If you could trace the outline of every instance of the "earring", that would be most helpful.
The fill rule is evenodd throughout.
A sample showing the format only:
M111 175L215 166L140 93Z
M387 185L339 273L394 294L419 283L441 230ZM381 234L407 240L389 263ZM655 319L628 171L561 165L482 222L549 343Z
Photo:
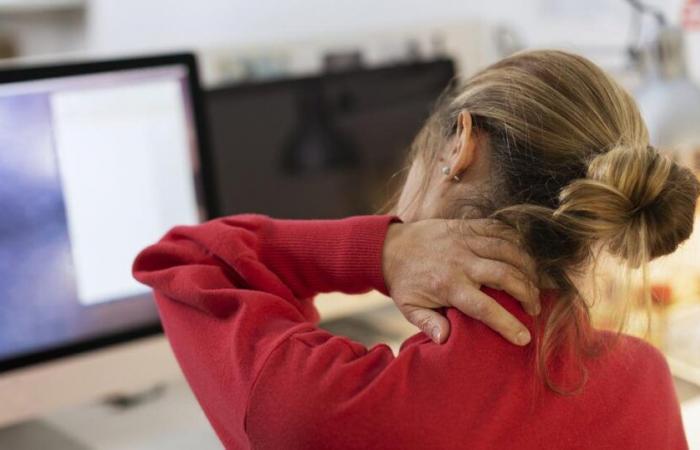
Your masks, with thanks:
M450 172L450 167L448 166L443 166L441 170L441 171L444 175L448 176ZM459 182L460 180L460 178L456 175L455 174L452 178L455 182Z

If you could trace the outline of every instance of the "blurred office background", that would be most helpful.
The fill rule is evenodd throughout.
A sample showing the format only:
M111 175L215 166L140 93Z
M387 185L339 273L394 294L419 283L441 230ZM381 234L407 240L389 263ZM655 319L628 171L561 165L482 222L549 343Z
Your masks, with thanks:
M1 0L0 5L0 31L3 53L29 56L81 52L106 55L194 48L202 56L206 83L214 83L248 74L263 75L317 71L321 68L324 54L331 51L360 51L365 62L373 64L445 51L458 58L460 71L468 73L520 46L568 48L589 56L609 69L623 72L628 66L625 50L643 35L652 33L654 28L641 23L626 0L594 0L583 2L572 0L495 0L485 5L475 1L380 1L333 2L292 0L255 2L210 0L199 2L79 0ZM700 44L696 2L685 0L651 0L646 3L665 15L670 24L684 26L689 59L689 69L694 79L700 77ZM653 20L646 16L642 22Z
M366 0L344 1L302 0L225 1L221 0L0 0L0 58L63 62L79 58L145 55L185 50L196 52L202 77L209 142L214 156L219 214L254 211L282 217L334 217L378 211L392 190L391 176L399 170L406 149L434 99L453 75L468 75L498 59L526 47L562 48L582 54L604 67L637 95L657 144L697 169L700 165L700 0L646 0L643 12L635 0L508 0L476 1ZM221 448L170 358L162 357L173 369L171 378L162 377L127 396L113 397L110 402L81 402L38 417L43 426L25 429L41 442L43 429L53 429L45 437L55 443L56 431L90 449ZM700 448L700 262L696 261L700 238L695 236L679 254L654 266L655 318L660 325L649 339L666 352L676 379L691 448ZM325 327L367 343L387 342L396 349L403 339L414 332L382 297L370 293L362 299L320 298ZM283 130L277 135L260 124L272 114ZM330 158L322 149L332 147L338 151ZM7 425L21 431L24 423ZM288 178L274 176L276 170Z

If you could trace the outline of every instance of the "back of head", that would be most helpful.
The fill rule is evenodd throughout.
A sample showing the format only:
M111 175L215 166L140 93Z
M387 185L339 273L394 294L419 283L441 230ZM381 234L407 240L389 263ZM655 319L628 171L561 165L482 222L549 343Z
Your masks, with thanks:
M545 356L553 351L568 326L580 331L588 320L588 310L572 279L572 273L589 267L596 249L601 248L625 261L630 267L641 267L653 258L671 253L691 234L699 185L695 174L660 153L649 144L648 132L633 98L601 69L583 57L559 51L532 51L517 54L496 63L446 92L415 144L414 154L428 164L436 164L435 154L438 142L452 137L459 112L470 113L477 133L485 133L489 147L493 183L481 202L472 198L456 203L450 215L458 216L476 204L482 211L514 226L521 232L523 241L538 264L541 276L560 291L559 299L546 323L542 349Z
M638 267L655 258L673 252L679 244L689 237L693 229L695 205L698 192L696 177L687 169L679 166L667 157L660 155L652 146L620 144L590 160L586 177L573 181L561 190L558 207L551 216L570 233L578 235L581 242L602 242L610 253L619 257L632 267Z

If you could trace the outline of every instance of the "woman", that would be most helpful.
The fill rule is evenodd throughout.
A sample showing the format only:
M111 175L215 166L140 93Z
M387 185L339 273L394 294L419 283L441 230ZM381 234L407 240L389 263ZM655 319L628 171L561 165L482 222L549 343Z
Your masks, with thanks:
M655 257L671 253L691 232L699 186L693 174L649 147L647 130L630 95L585 58L557 51L534 51L506 58L446 92L414 143L410 169L393 216L358 217L335 221L281 221L253 215L233 216L192 227L178 227L140 254L133 267L136 278L154 288L164 327L188 381L221 440L228 448L311 449L321 448L618 449L687 449L670 373L661 354L640 340L592 330L580 282L603 251L639 268ZM390 295L407 318L423 330L406 341L397 357L384 344L369 348L317 328L312 298L321 291L356 293L376 289Z

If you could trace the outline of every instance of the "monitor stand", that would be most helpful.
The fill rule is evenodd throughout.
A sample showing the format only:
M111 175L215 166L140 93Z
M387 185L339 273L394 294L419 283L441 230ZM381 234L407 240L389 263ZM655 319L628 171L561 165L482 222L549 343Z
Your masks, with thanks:
M26 422L0 429L0 448L5 449L13 449L18 450L43 448L41 449L64 450L90 450L92 448L80 442L63 432L40 420Z

